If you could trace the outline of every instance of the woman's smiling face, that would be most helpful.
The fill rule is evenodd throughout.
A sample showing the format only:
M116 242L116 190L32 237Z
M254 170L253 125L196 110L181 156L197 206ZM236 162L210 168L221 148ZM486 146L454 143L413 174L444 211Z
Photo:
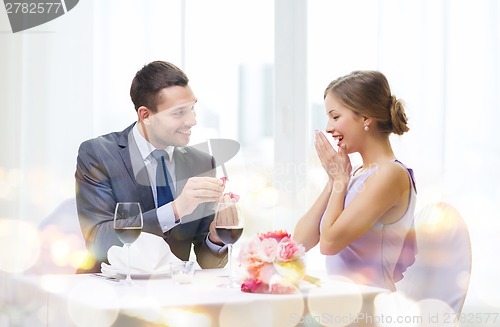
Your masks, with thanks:
M364 132L363 127L364 118L361 116L355 113L340 102L335 94L329 91L324 100L326 113L328 117L328 121L326 127L326 132L330 134L337 140L339 148L343 143L346 147L347 153L359 152L360 142Z

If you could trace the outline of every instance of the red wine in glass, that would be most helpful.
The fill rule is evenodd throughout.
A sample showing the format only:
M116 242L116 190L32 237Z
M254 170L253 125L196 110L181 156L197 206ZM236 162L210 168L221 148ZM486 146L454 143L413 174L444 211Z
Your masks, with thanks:
M217 234L224 244L233 244L238 241L238 240L241 236L243 232L243 227L221 226L217 226L216 228Z
M234 243L241 237L244 227L244 223L241 211L235 199L231 199L231 202L226 202L218 203L215 212L215 226L217 234L223 243L227 245L228 253L229 279L223 284L219 286L229 288L240 287L240 285L233 276L232 251Z

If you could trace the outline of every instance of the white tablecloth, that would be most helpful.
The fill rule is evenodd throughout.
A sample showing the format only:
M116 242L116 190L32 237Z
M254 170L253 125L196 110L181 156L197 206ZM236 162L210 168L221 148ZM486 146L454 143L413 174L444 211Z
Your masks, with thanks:
M107 280L90 275L11 276L3 300L15 315L14 320L15 326L181 326L285 326L308 325L312 322L328 326L336 326L352 324L358 326L373 325L373 301L376 295L385 291L381 289L324 278L320 287L305 283L300 286L301 294L285 295L253 294L241 292L238 288L228 289L218 287L226 277L226 270L218 269L198 270L191 284L177 285L169 278L145 279L135 280L135 286L129 287L118 282Z

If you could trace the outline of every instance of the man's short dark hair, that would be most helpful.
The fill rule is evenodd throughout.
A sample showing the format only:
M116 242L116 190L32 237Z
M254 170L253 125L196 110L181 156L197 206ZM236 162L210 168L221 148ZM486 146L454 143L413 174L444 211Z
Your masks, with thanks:
M156 113L158 100L158 93L164 88L172 86L187 86L189 81L189 80L185 73L178 67L168 62L162 61L153 61L145 66L137 72L132 82L130 90L130 95L136 111L137 111L139 107L144 106Z

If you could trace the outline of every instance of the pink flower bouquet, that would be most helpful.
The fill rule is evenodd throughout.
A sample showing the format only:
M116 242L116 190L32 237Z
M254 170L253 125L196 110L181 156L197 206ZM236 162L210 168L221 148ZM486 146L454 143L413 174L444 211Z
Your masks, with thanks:
M302 258L305 253L304 247L291 239L291 235L281 230L262 234L257 234L250 242L243 244L240 253L240 264L246 271L248 275L241 286L241 290L245 292L255 293L286 294L294 293L298 291L298 282L302 280L305 276L305 266Z

